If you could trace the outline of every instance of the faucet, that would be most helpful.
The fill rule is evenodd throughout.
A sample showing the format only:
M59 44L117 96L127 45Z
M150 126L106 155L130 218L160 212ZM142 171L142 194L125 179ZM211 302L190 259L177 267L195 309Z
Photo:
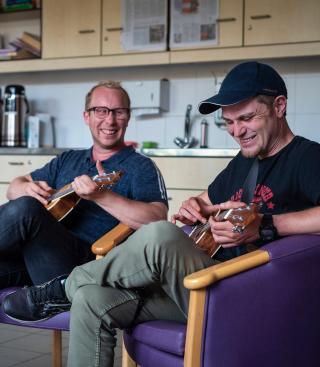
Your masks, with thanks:
M191 124L191 120L190 116L192 108L192 104L188 104L187 107L185 116L184 135L184 139L177 137L174 139L174 143L181 148L191 148L196 142L195 138L191 137L190 138Z

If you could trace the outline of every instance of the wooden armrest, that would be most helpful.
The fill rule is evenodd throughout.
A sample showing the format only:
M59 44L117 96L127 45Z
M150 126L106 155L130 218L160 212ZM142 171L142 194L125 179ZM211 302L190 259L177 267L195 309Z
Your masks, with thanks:
M268 252L264 250L257 250L238 257L207 268L194 273L189 275L184 278L184 286L190 290L199 289L203 288L218 281L222 279L239 273L250 269L268 262L270 259Z
M93 244L91 247L92 252L96 255L101 256L102 256L106 255L109 251L127 238L134 230L127 226L127 225L120 223L115 227L100 238L95 242Z

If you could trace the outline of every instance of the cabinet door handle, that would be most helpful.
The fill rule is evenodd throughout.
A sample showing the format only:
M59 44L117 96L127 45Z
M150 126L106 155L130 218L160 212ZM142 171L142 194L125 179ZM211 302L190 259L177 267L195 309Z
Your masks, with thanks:
M8 164L14 166L20 166L24 165L24 162L15 162L9 161Z
M95 30L93 29L88 29L84 30L79 30L78 33L80 34L84 34L95 33Z
M225 22L229 22L236 21L236 18L232 17L229 17L225 18L218 18L217 17L216 22L220 23Z
M119 28L116 27L114 28L106 28L106 31L111 32L119 31L123 31L123 28L121 27L117 27Z
M272 18L271 17L271 15L267 14L262 14L260 15L254 15L249 17L253 20L266 19Z

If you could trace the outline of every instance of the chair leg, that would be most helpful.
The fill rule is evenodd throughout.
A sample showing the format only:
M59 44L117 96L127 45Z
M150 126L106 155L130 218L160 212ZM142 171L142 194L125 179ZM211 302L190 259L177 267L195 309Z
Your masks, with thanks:
M126 349L123 341L122 343L122 367L138 367L138 366L131 358L126 350Z
M53 334L52 353L52 366L55 367L62 367L62 332L59 330L53 330Z

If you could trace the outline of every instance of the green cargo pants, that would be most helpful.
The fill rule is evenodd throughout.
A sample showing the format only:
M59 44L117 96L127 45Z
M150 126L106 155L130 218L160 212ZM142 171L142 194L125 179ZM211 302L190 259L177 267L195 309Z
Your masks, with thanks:
M124 329L129 328L134 324L149 320L161 319L186 322L188 310L189 292L183 285L183 280L186 275L214 264L214 260L193 246L192 240L185 235L182 230L169 222L162 221L144 225L123 243L111 251L102 260L96 260L75 268L67 280L66 285L67 296L72 301L68 363L68 367L113 367L116 328Z

